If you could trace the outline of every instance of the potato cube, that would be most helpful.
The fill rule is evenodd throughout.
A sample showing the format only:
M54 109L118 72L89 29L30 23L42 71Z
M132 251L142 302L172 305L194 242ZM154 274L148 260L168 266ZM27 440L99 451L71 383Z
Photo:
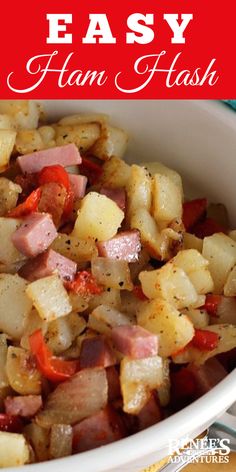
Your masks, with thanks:
M210 317L209 316L205 309L200 309L188 308L183 311L184 314L190 319L194 326L194 328L201 329L202 329L206 328L209 324Z
M81 153L86 152L96 141L100 135L100 128L99 124L95 123L89 123L85 124L65 125L55 126L56 135L55 138L57 147L59 146L71 143L75 143L79 149Z
M236 263L236 242L224 234L222 233L217 233L204 239L203 244L203 257L209 261L209 269L213 279L215 288L214 291L215 293L219 294L223 292L223 288L225 284L230 271Z
M16 136L16 132L13 130L6 130L0 129L0 173L5 171L8 167L11 155L12 152L14 147Z
M20 348L12 346L8 347L6 366L6 372L9 382L9 383L13 390L22 395L36 395L41 393L41 376L35 365L35 361L32 361L32 356L30 352Z
M210 272L208 268L209 263L197 250L193 249L179 251L179 252L172 260L175 265L183 269L188 276L190 280L195 288L198 294L205 294L214 291L214 284Z
M194 335L194 328L192 323L186 315L182 314L171 304L161 299L156 299L146 303L137 315L138 320L138 324L142 326L146 329L158 335L159 341L159 354L163 357L168 357L186 346L190 342Z
M153 257L160 259L165 259L165 252L161 244L161 236L156 223L154 219L150 214L145 208L138 208L131 217L130 221L130 225L132 229L138 229L140 232L140 236L142 244L149 254Z
M98 240L99 241L105 241L115 236L124 218L124 213L116 204L116 203L104 195L99 194L95 192L91 192L83 198L81 206L79 210L72 235L85 240L90 237Z
M106 287L121 290L133 290L133 284L131 278L129 266L127 262L122 260L118 260L114 259L112 260L105 257L98 257L92 259L91 264L91 268L93 276L95 277L98 283Z
M0 431L0 467L4 468L7 467L16 467L28 463L30 459L30 451L23 434L19 434Z
M10 180L4 177L0 177L0 217L6 215L7 212L16 206L19 195L22 191L21 187Z
M225 284L224 287L224 295L228 297L235 297L236 295L236 267L235 265L231 271L230 271Z
M131 165L131 174L128 182L126 187L127 193L128 207L127 212L128 214L128 218L131 218L132 216L138 208L145 208L148 212L151 208L152 188L152 184L150 176L145 168L137 165Z
M6 333L14 339L19 341L23 333L30 313L32 308L32 303L29 299L26 294L27 282L22 278L17 275L7 274L0 274L0 330Z
M70 259L77 263L81 263L90 261L94 257L98 256L98 251L94 239L90 238L84 240L80 240L75 236L64 234L58 234L57 238L53 242L51 246L53 250Z
M121 377L121 386L123 401L123 411L129 414L137 415L142 409L150 398L150 392L143 384L139 383L132 383L128 381L124 381Z
M197 293L189 278L183 270L171 263L168 263L160 269L151 271L142 271L139 276L144 294L149 298L161 298L173 304L178 309L191 306L197 301Z
M51 276L45 277L34 282L33 282L27 286L26 292L28 296L32 301L40 316L43 320L49 322L54 320L60 317L68 314L72 311L72 307L70 303L69 297L64 287L62 282L56 274Z
M102 131L100 138L96 141L91 150L92 154L100 159L105 160L105 161L111 158L111 156L115 156L119 158L122 158L126 150L128 141L128 135L124 130L106 125L107 126L103 126Z
M108 187L113 188L125 187L130 177L131 171L131 167L121 159L113 155L103 166L103 173L100 179L100 183L104 186Z
M7 352L8 347L7 346L7 336L4 334L0 334L0 398L1 396L2 389L3 389L9 385L8 378L7 378L5 366L6 366Z
M173 219L181 220L182 216L182 197L180 189L169 178L164 175L159 174L155 174L153 178L153 205L152 212L155 219L158 224L162 227L166 227Z
M183 190L182 179L180 175L174 170L166 166L163 163L155 161L153 162L146 162L142 164L153 177L156 174L160 174L165 176L169 178L180 190L181 192L182 197L183 195Z
M13 234L22 224L22 220L18 219L0 217L0 242L1 240L0 249L0 263L7 265L13 264L19 261L23 261L27 258L17 250L13 244L11 239Z
M183 249L195 249L201 253L202 252L203 244L203 240L199 238L192 234L185 232L183 236Z

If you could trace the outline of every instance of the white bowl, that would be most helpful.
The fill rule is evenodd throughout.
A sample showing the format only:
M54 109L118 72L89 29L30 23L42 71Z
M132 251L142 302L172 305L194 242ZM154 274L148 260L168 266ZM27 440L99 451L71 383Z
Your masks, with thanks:
M216 102L198 101L99 101L43 101L50 118L54 118L80 111L85 112L96 111L111 114L112 122L128 130L130 134L130 143L127 159L134 162L160 160L178 170L184 178L184 182L188 195L207 196L214 201L226 203L236 228L235 187L236 131L236 114L225 106ZM51 462L26 466L20 469L26 472L49 472L52 468L58 472L73 471L80 472L138 472L143 468L159 460L168 454L169 441L185 437L192 438L202 432L236 400L236 371L234 371L208 393L184 409L150 428L120 441L94 450Z

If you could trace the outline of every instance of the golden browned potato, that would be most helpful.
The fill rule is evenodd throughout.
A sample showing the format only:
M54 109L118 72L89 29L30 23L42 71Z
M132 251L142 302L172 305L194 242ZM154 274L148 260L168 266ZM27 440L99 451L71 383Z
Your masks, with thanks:
M18 393L22 395L36 395L41 393L41 376L35 365L35 361L31 358L30 352L18 347L10 346L8 348L6 366L6 372L10 386Z
M222 292L228 276L230 272L236 263L236 242L229 237L222 233L217 233L213 235L204 238L203 245L203 249L202 253L203 257L209 261L209 269L211 273L214 283L214 293L220 294Z

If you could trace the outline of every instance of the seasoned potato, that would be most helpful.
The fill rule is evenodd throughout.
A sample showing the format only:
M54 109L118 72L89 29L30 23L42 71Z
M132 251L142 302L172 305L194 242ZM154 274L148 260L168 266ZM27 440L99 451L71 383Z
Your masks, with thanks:
M157 223L161 228L165 227L174 220L181 220L182 216L182 195L179 187L176 186L169 178L164 175L159 174L155 174L153 178L153 200L152 213Z
M182 179L180 175L174 170L166 166L160 162L155 161L153 162L145 162L141 164L141 165L145 167L149 173L153 176L156 174L160 174L166 176L180 189L182 197L183 195L183 190Z
M39 104L34 101L22 100L0 100L0 112L11 116L14 120L17 129L33 129L37 128L40 114L41 110Z
M109 159L113 156L120 158L122 158L126 150L128 141L128 137L127 133L123 130L118 128L105 125L102 128L101 135L92 147L91 151L93 155L100 159L105 161Z
M209 269L211 273L214 283L214 293L218 294L222 292L228 276L230 271L236 263L236 242L221 232L208 237L204 238L203 245L203 249L202 253L204 258L206 258L209 262Z
M236 267L235 265L231 271L230 271L225 284L224 287L224 295L229 297L236 296Z
M12 346L9 345L7 355L6 372L10 386L18 393L22 395L36 395L41 393L41 376L36 368L35 363L30 353L24 349Z
M27 319L27 323L24 330L23 335L21 338L20 342L20 346L25 349L30 349L29 342L29 336L34 332L39 329L41 329L44 335L47 329L47 323L44 322L39 315L36 309L33 308Z
M160 269L151 271L142 271L139 276L144 294L149 298L161 298L172 304L178 309L191 306L197 301L197 293L189 278L183 270L171 263L168 263Z
M29 298L37 310L41 318L45 321L49 322L54 320L60 317L68 314L72 311L72 307L70 303L69 297L64 287L62 282L56 274L51 276L45 277L29 284L26 289L26 292Z
M169 359L162 359L162 363L163 367L162 368L163 372L163 376L162 383L158 386L157 391L158 396L159 400L161 406L164 407L168 405L170 401L170 391L171 387L170 372L169 366L170 362Z
M235 241L236 241L236 230L233 230L229 232L228 236Z
M154 219L145 208L138 208L131 217L130 221L130 225L132 229L138 229L140 232L140 236L142 244L147 251L150 255L150 256L154 257L158 259L164 259L166 254L166 248L161 247L161 236L156 223Z
M103 173L100 179L100 184L108 187L113 188L125 187L129 180L131 171L131 167L126 163L118 157L112 156L103 166Z
M16 274L15 275L9 274L0 274L0 330L6 333L14 339L19 340L23 333L28 320L28 317L32 308L32 303L26 294L27 282L22 278Z
M208 260L203 257L197 250L193 249L189 249L180 251L172 260L175 265L181 268L185 271L192 283L196 290L198 294L205 294L214 291L214 284L210 272L208 268L209 264Z
M108 119L108 115L104 114L95 114L97 113L88 114L78 113L80 114L75 114L66 116L62 118L58 121L58 125L65 126L72 126L80 124L97 123L98 123L104 126L106 123Z
M6 373L5 367L6 363L7 355L7 336L4 334L0 334L0 390L1 392L3 388L8 387L9 383Z
M85 240L90 237L101 241L108 240L114 236L119 228L124 217L123 211L118 207L116 203L104 195L95 192L91 192L83 198L81 206L79 210L72 235Z
M194 328L192 323L186 315L182 314L171 304L161 299L156 299L146 303L137 315L138 320L138 324L142 326L146 329L158 335L159 339L159 354L163 357L168 357L184 347L190 342L194 335Z
M0 114L0 129L13 129L13 131L16 127L14 120L14 118L6 114Z
M57 238L52 243L51 247L54 251L58 252L62 255L69 258L77 263L80 263L90 261L92 258L97 256L98 252L94 239L90 238L83 240L79 240L76 236L64 234L58 234Z
M5 171L8 167L11 155L12 152L14 147L16 136L16 132L13 130L6 130L0 129L0 173Z
M85 153L97 140L100 136L100 128L99 124L95 123L86 123L88 124L68 125L56 125L54 129L55 129L56 133L55 137L56 145L59 146L64 145L70 143L74 143L79 149L80 153Z
M128 208L127 212L129 220L138 208L145 208L148 212L151 208L152 190L152 185L150 176L145 168L137 165L131 165L131 174L128 182L126 187L127 193Z
M28 463L30 459L30 451L25 439L23 435L14 433L4 432L0 431L0 467L16 467Z
M91 268L93 276L94 276L99 284L103 285L107 288L111 288L121 290L133 290L133 284L131 280L130 272L128 262L121 260L111 260L105 257L98 257L91 260Z
M196 364L204 364L208 359L217 355L218 354L229 351L232 349L236 348L236 326L228 324L219 324L215 325L211 325L207 327L207 330L219 334L219 339L218 346L214 349L210 351L202 351L194 347L188 347L181 353L173 357L173 361L176 363L181 363L192 362Z
M43 149L54 147L56 146L55 135L56 134L54 128L51 126L42 126L38 128L38 131L41 137L43 145Z
M22 220L18 219L0 217L0 242L1 240L0 249L0 263L5 265L9 265L25 260L25 256L23 255L16 249L11 240L13 233L19 228L22 223Z
M206 328L209 324L210 317L209 316L205 309L190 308L188 308L184 310L183 313L186 314L193 324L194 326L194 328L201 329L202 329Z
M69 298L71 306L72 306L72 310L78 313L81 313L87 310L88 306L88 301L90 297L90 296L83 297L80 295L73 292L69 292Z
M0 177L0 217L3 216L10 210L16 206L19 195L22 191L21 187L10 180L4 177Z
M107 305L113 308L119 309L121 306L121 295L120 290L112 288L109 287L109 288L101 293L102 294L94 295L89 301L89 311L93 310L100 305ZM131 292L126 292L129 293Z
M187 232L184 232L183 239L183 249L195 249L201 253L202 252L203 244L203 240L199 238L194 235Z
M45 337L47 343L51 351L56 355L60 354L69 348L76 337L80 335L84 330L86 326L86 321L75 313L71 313L64 317L59 318L49 323L48 322L47 331Z
M133 415L137 415L142 409L148 401L150 397L150 390L141 383L132 383L128 381L122 381L122 388L123 406L123 410L127 413Z
M93 310L91 314L95 319L104 323L110 328L111 328L124 325L132 324L131 318L126 314L122 313L116 309L112 308L108 305L100 305Z
M34 129L33 130L25 129L27 130L22 130L18 131L16 138L15 144L15 148L18 153L22 154L26 154L41 150L43 149L43 141L41 136L38 130Z

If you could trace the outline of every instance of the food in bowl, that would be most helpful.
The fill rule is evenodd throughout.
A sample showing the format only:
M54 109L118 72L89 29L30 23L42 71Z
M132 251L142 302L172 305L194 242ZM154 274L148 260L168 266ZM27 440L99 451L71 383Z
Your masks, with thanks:
M123 160L128 138L124 131L111 126L107 117L102 115L75 115L62 118L56 123L46 124L39 106L34 102L5 102L0 102L0 272L0 394L1 402L0 425L0 466L10 466L52 459L84 451L115 441L148 427L202 395L223 378L233 366L233 350L236 346L235 294L236 235L229 227L226 210L223 205L209 204L205 198L189 201L184 198L181 175L158 162L130 165Z

